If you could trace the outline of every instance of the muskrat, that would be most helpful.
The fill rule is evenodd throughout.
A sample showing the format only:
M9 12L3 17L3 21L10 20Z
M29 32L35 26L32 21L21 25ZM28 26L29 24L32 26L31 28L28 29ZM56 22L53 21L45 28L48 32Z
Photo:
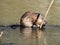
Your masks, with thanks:
M20 25L23 27L39 27L40 29L40 26L44 18L44 15L41 13L37 13L29 11L25 12L22 16L20 20ZM42 29L46 24L46 21L45 19L42 25Z

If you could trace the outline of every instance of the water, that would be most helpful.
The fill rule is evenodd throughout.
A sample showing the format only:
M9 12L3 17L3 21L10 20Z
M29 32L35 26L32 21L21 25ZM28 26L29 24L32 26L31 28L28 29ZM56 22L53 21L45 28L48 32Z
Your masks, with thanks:
M5 27L4 30L0 30L1 31L5 32L4 33L0 39L0 44L4 44L8 45L6 44L11 45L60 45L60 27L59 29L60 26L55 26L54 24L51 28L51 25L47 25L45 28L45 29L31 28L21 28L19 27L15 29L13 29L9 27Z
M19 20L20 20L20 17L24 14L24 12L28 11L28 10L32 10L33 12L39 12L39 13L42 13L45 14L47 10L48 7L51 1L51 0L37 0L37 1L36 0L22 0L22 1L21 0L0 0L0 26L2 23L3 25L10 25L10 24L19 24L20 21ZM48 16L47 16L47 19L49 24L58 24L59 25L60 24L60 21L59 21L60 20L60 0L55 0L49 12ZM59 19L59 20L58 19Z
M55 0L48 14L47 19L48 24L46 25L45 29L41 30L35 28L35 29L30 28L20 29L20 27L15 28L17 27L12 28L7 25L19 24L20 20L20 18L24 13L25 12L29 10L31 10L35 12L40 12L44 14L45 14L46 11L51 1L52 0L0 0L0 25L5 25L1 27L0 28L0 32L3 31L4 33L0 39L0 45L60 45L60 0Z

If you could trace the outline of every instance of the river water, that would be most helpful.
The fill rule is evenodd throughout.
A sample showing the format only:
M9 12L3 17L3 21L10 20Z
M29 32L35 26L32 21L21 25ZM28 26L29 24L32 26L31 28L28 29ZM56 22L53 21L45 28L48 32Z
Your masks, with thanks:
M45 29L31 28L21 28L19 27L15 29L9 28L11 27L6 27L0 28L0 31L3 31L4 32L1 38L0 39L0 44L7 45L60 45L60 26L58 26L52 25L54 26L50 25L47 25L45 28Z
M3 31L4 32L1 38L0 39L0 44L3 45L60 45L60 0L55 0L50 10L46 19L47 19L47 26L46 24L45 29L40 29L42 30L38 29L34 28L35 29L30 28L26 28L22 29L19 27L18 27L15 29L13 29L7 25L19 24L20 20L20 18L24 13L25 12L29 10L32 10L34 12L40 12L44 14L46 13L44 12L46 12L49 5L51 1L52 0L0 0L0 25L5 25L2 27L0 27L0 32Z

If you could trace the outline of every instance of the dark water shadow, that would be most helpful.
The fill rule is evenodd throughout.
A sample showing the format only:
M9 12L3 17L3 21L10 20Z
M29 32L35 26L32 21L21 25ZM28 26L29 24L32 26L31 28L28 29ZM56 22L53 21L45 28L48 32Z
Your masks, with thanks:
M46 26L55 27L60 27L60 25L48 25Z
M10 25L0 25L0 30L2 30L13 29L19 28L21 26L18 24L14 24Z
M14 43L3 43L1 44L0 45L17 45Z
M60 25L46 25L45 28L52 29L53 27L53 29L57 28L60 29Z
M7 26L3 25L0 25L0 30L12 29L15 30L17 28L22 28L20 29L25 28L18 24L13 24L11 25L5 25ZM44 27L47 28L60 28L60 25L50 25L48 24ZM34 31L36 28L33 28ZM40 28L39 30L41 30ZM43 30L44 30L44 29L43 28Z

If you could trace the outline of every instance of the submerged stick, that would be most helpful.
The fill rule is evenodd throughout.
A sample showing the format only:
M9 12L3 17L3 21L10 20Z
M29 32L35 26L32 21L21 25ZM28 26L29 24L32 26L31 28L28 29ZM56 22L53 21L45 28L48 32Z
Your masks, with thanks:
M3 30L0 34L0 36L1 38L3 34Z
M40 26L40 28L41 28L43 24L45 19L46 19L48 13L54 1L55 0L52 0L52 1L49 6L46 12L43 20Z

